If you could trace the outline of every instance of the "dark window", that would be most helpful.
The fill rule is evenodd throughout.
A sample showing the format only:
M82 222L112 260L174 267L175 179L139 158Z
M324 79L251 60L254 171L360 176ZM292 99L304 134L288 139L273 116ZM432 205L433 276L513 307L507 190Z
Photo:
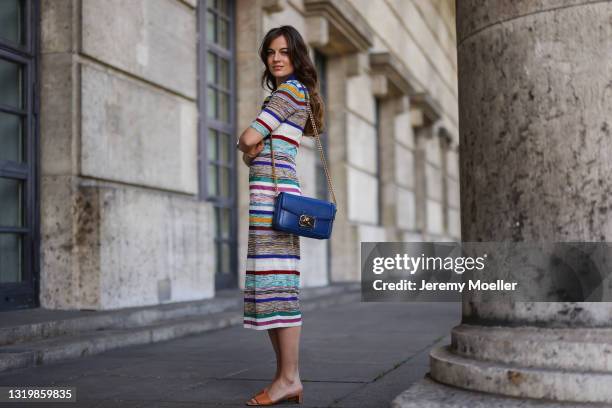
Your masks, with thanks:
M327 56L315 50L314 59L315 67L317 71L319 82L321 96L327 107L328 98L327 73ZM326 177L323 166L318 155L318 151L315 152L316 168L316 198L327 200L329 191ZM329 147L328 149L329 139L327 129L327 125L329 122L328 113L329 111L326 107L325 118L325 131L320 134L321 142L328 165L329 167ZM327 240L326 246L327 254L326 266L327 268L327 278L329 283L332 283L331 266L331 240Z
M381 103L380 99L376 98L375 101L375 120L376 142L376 173L378 189L377 200L377 224L382 226L382 207L383 203L382 198L383 183L382 176L381 137L381 132L380 128L381 124L380 116L381 112Z
M35 38L37 2L29 0L1 0L0 5L0 309L4 310L37 306L37 280L38 238L36 167L36 101L35 97L36 75L36 49Z
M199 130L199 158L200 198L212 201L215 207L216 289L235 287L237 283L237 232L235 122L234 3L229 0L199 0L199 109L200 113Z
M327 101L327 57L319 52L315 51L315 57L314 61L318 76L321 95L325 103ZM315 152L316 156L316 196L320 199L327 199L328 195L328 185L323 166L319 157L318 150ZM329 166L328 147L328 143L327 130L320 134L321 143ZM328 124L327 115L325 115L326 119L325 122ZM316 146L315 144L315 149L319 149Z

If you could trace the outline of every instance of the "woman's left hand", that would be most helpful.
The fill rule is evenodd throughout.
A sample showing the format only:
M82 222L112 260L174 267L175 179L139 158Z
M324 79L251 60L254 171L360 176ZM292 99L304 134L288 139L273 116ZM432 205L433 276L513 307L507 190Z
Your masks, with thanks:
M253 158L257 157L264 147L264 144L263 139L251 148L246 153L249 157Z
M247 152L246 151L243 155L243 160L248 167L254 158L255 159L263 149L264 145L263 140L262 140L254 146Z

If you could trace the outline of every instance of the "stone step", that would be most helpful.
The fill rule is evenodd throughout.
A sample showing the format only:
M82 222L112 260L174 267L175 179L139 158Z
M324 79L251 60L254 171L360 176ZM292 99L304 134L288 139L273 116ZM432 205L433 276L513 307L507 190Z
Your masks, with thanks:
M29 367L80 357L97 354L117 348L153 343L231 326L241 323L241 315L235 311L215 313L204 317L193 317L164 322L164 323L130 329L113 329L88 332L62 336L3 347L0 353L0 371L6 371L11 369Z
M237 308L239 304L238 295L232 298L210 299L201 301L133 308L109 311L68 311L34 310L10 312L12 320L22 320L24 323L0 327L0 346L16 344L32 341L92 331L146 326L156 322L198 315L202 316ZM20 319L24 315L31 319Z
M545 400L521 399L465 390L438 383L427 377L414 384L408 389L397 396L391 403L391 408L599 408L610 407L610 404L561 402Z
M0 313L0 346L15 344L91 331L142 327L163 321L186 318L193 316L204 316L233 309L241 309L243 305L242 291L236 290L221 291L216 298L202 300L104 311L58 311L42 309L33 309ZM352 283L348 284L336 284L322 287L308 288L301 289L300 299L304 300L325 296L331 296L349 291L359 290L359 284Z
M612 329L606 328L574 328L570 329L527 327L494 327L463 324L452 329L452 349L453 353L472 359L531 367L574 370L579 371L599 371L612 373Z
M472 359L452 353L449 346L434 348L430 353L430 369L431 377L436 381L453 386L471 390L492 393L513 397L595 403L612 403L612 373L559 370L544 368L523 367L516 365L485 361Z
M242 300L239 299L240 308L236 307L226 310L211 312L207 308L207 313L179 318L168 318L146 325L141 324L129 327L125 324L120 324L121 328L109 326L90 330L83 330L83 326L72 326L73 332L46 338L38 338L0 347L0 372L14 369L30 367L75 358L102 353L106 351L123 347L155 343L242 324ZM302 291L300 300L302 312L330 306L360 301L359 285L342 285L331 289Z

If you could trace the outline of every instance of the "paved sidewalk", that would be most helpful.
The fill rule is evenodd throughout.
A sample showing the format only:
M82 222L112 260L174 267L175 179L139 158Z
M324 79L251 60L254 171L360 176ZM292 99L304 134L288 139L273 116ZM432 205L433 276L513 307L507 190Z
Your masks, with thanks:
M125 348L62 363L11 371L0 375L0 386L73 386L77 388L77 403L6 403L1 406L80 407L95 408L118 407L149 407L186 408L221 406L226 407L243 407L246 400L268 383L275 370L274 355L266 333L234 327L150 345ZM428 350L434 345L450 343L450 328L460 323L460 303L355 303L305 313L301 347L301 374L304 385L304 407L387 407L392 399L424 376L428 369Z

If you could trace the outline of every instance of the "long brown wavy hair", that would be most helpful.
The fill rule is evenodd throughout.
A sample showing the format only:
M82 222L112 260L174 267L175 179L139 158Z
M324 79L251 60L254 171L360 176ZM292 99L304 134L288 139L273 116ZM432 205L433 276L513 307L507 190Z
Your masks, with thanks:
M267 51L272 41L280 36L284 36L288 46L289 57L293 65L294 69L293 73L300 82L306 86L310 97L310 102L311 108L318 132L324 132L324 104L319 92L319 85L317 72L309 55L307 47L300 33L293 26L285 25L280 27L274 28L268 31L263 40L259 49L260 58L266 67L262 76L262 87L266 87L273 92L276 88L276 82L275 78L270 71L267 65ZM304 131L304 136L314 136L314 131L309 117L306 123Z

